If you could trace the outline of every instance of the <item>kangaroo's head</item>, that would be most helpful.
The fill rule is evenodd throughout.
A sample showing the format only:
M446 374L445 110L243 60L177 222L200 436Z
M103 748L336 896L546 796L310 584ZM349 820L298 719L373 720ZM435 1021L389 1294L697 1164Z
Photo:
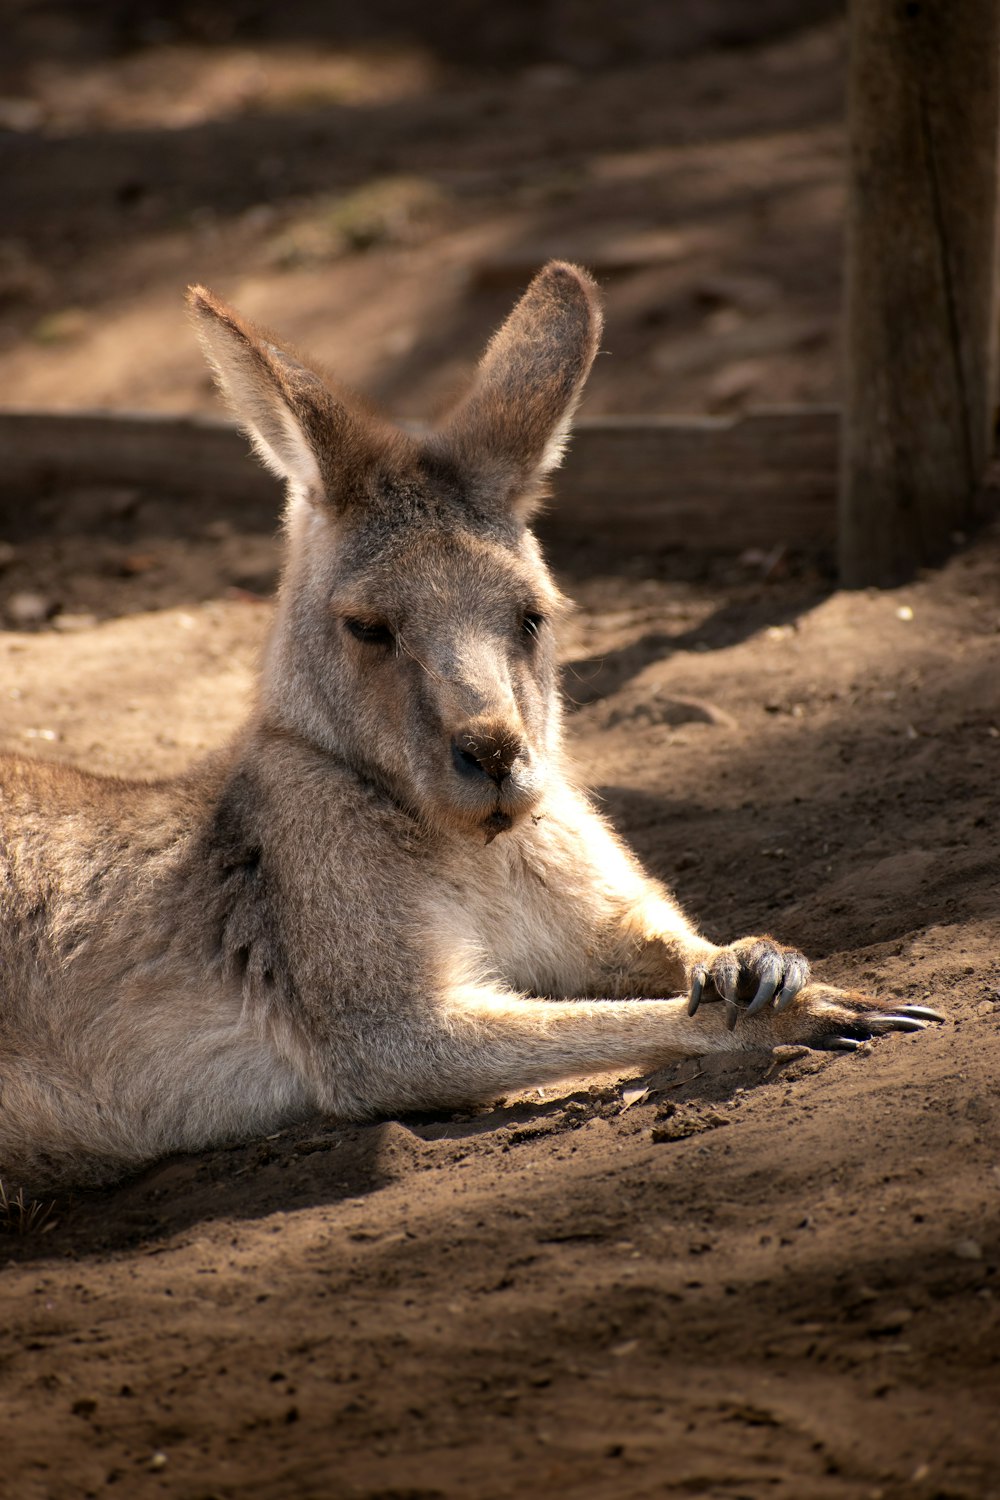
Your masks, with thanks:
M553 262L540 272L486 350L470 393L437 431L417 439L373 415L202 288L190 293L201 337L223 391L266 465L288 481L288 554L262 686L263 719L348 762L430 823L493 838L539 807L560 734L552 623L562 602L527 523L543 494L546 476L559 462L573 411L596 351L601 321L594 284L584 271Z

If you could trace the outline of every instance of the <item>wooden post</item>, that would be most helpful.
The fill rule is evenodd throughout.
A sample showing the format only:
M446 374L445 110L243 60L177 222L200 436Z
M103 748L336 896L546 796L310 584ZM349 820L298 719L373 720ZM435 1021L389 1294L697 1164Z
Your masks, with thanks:
M846 586L896 584L946 554L954 535L974 521L974 495L993 449L996 387L996 233L1000 108L1000 0L851 0L848 117L850 157L846 273L846 357L839 529L840 573Z

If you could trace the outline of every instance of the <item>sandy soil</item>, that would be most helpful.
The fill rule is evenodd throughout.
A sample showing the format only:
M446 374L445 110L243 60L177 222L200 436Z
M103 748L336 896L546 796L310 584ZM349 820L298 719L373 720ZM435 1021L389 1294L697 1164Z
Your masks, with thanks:
M766 929L807 949L824 977L938 1006L948 1023L918 1037L893 1036L856 1054L687 1064L645 1080L579 1080L478 1113L338 1129L321 1120L266 1140L160 1164L113 1191L59 1198L24 1235L14 1206L0 1241L0 1492L14 1500L166 1496L178 1500L495 1500L527 1492L591 1499L677 1495L739 1500L985 1500L1000 1495L1000 970L997 963L1000 531L974 541L943 570L894 593L838 594L810 557L662 554L611 558L581 546L554 561L579 606L563 642L573 750L604 807L715 939ZM244 70L228 49L183 50L151 78L137 53L61 74L56 64L18 79L16 97L40 110L12 145L0 369L5 401L200 408L209 397L177 305L180 283L201 276L290 331L399 410L427 413L450 392L541 246L599 262L611 318L590 410L704 409L833 394L840 158L838 28L823 28L760 49L588 74L565 68L490 80L409 55L357 62L333 102L294 90L332 86L307 51ZM0 745L130 774L169 774L237 728L270 614L275 518L168 495L93 488L0 504ZM374 176L394 178L367 244L340 200ZM254 175L265 134L280 166Z

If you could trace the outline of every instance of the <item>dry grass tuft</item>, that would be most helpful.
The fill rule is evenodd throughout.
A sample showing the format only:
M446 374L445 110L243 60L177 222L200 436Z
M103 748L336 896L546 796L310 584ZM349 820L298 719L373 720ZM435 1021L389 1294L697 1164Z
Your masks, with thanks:
M0 1235L25 1236L34 1233L43 1233L56 1227L51 1217L55 1205L53 1201L26 1198L22 1187L12 1192L4 1181L0 1178Z

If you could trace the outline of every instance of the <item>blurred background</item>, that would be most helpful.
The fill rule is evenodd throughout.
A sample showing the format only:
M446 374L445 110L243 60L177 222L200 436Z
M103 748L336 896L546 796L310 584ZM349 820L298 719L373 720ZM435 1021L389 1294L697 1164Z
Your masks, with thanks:
M844 25L841 5L819 0L517 0L500 3L304 0L205 0L204 4L138 0L5 0L0 68L0 405L23 407L218 410L182 306L185 284L201 280L402 416L434 417L460 390L487 335L541 262L559 255L590 265L606 291L609 328L584 407L587 413L736 413L750 406L836 400L844 161Z

